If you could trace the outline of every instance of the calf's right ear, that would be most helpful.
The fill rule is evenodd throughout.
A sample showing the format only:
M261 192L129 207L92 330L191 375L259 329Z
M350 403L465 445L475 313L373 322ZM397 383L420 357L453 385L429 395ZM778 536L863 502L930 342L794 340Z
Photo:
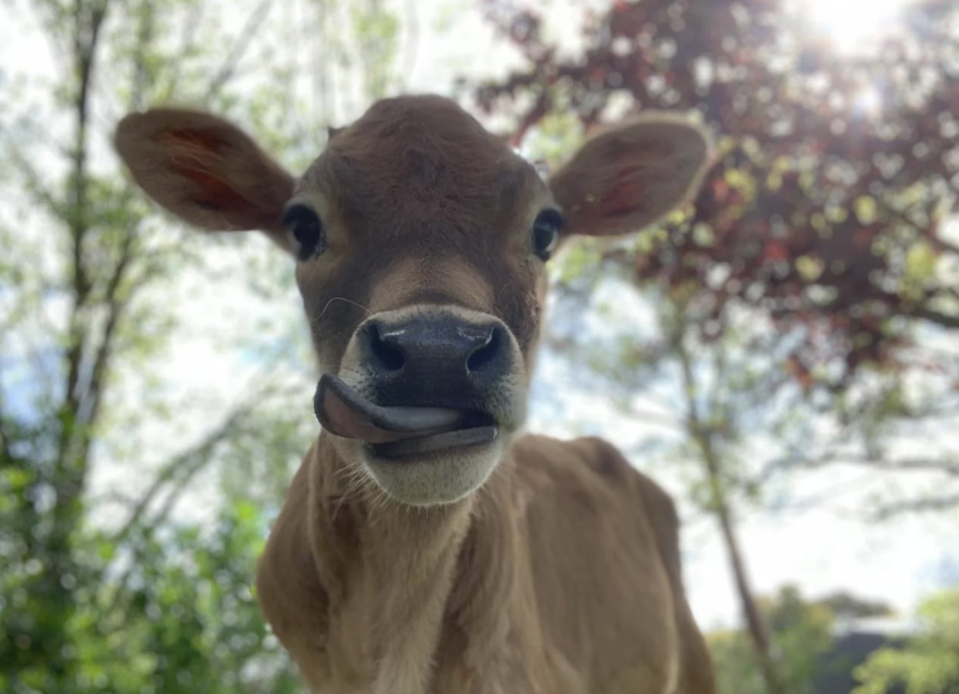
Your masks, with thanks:
M114 138L115 147L136 182L152 199L187 223L208 231L234 231L261 230L288 252L294 252L282 222L283 209L293 193L294 178L258 147L250 137L229 122L209 114L186 110L159 108L125 116L119 123Z
M635 232L654 223L693 196L697 192L712 156L712 139L705 130L673 115L653 114L607 130L587 141L571 159L549 179L550 188L568 220L570 233L595 236L612 236Z

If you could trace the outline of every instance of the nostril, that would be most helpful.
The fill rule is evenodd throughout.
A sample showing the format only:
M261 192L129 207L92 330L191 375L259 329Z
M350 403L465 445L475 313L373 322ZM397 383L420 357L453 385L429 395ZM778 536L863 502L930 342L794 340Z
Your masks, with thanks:
M470 355L467 361L467 372L473 372L480 371L495 359L500 349L502 340L500 328L496 327L491 330L488 338L485 343L476 348Z
M369 330L370 336L370 345L371 353L374 359L380 367L387 371L399 371L404 367L405 363L404 355L400 349L390 344L381 337L379 329L376 325L372 325Z

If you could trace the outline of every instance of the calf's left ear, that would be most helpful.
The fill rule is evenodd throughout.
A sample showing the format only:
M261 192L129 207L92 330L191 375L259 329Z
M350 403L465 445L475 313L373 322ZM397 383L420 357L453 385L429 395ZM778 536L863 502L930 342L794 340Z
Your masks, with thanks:
M609 236L635 232L654 223L689 199L698 190L712 154L712 140L704 129L666 114L646 117L609 129L585 143L570 160L548 180L554 197L566 216L570 233L595 236Z
M294 178L268 155L245 133L227 121L207 113L178 109L158 108L141 113L130 114L119 122L114 139L115 148L137 183L151 198L186 222L207 231L231 231L260 230L285 250L291 251L291 245L282 222L283 209L294 189Z

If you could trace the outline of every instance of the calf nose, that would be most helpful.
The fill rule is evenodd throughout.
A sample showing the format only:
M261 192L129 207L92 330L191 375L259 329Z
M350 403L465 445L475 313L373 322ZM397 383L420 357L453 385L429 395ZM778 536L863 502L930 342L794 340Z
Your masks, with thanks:
M447 315L420 316L397 323L389 323L371 319L361 329L361 348L368 371L378 383L405 384L405 395L421 394L426 399L429 392L437 395L458 390L481 390L493 385L508 373L511 366L505 326L497 322L478 324Z

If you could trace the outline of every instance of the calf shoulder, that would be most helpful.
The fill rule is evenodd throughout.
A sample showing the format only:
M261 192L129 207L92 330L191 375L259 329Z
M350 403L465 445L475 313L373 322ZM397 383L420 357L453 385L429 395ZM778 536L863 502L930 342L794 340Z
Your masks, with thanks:
M587 437L564 442L539 436L522 438L516 449L517 478L531 500L526 511L530 546L545 628L577 670L588 672L593 691L620 691L625 676L627 686L640 685L639 691L674 691L678 694L712 694L715 690L710 656L688 604L682 579L678 514L673 500L656 482L634 468L616 447L601 438Z

